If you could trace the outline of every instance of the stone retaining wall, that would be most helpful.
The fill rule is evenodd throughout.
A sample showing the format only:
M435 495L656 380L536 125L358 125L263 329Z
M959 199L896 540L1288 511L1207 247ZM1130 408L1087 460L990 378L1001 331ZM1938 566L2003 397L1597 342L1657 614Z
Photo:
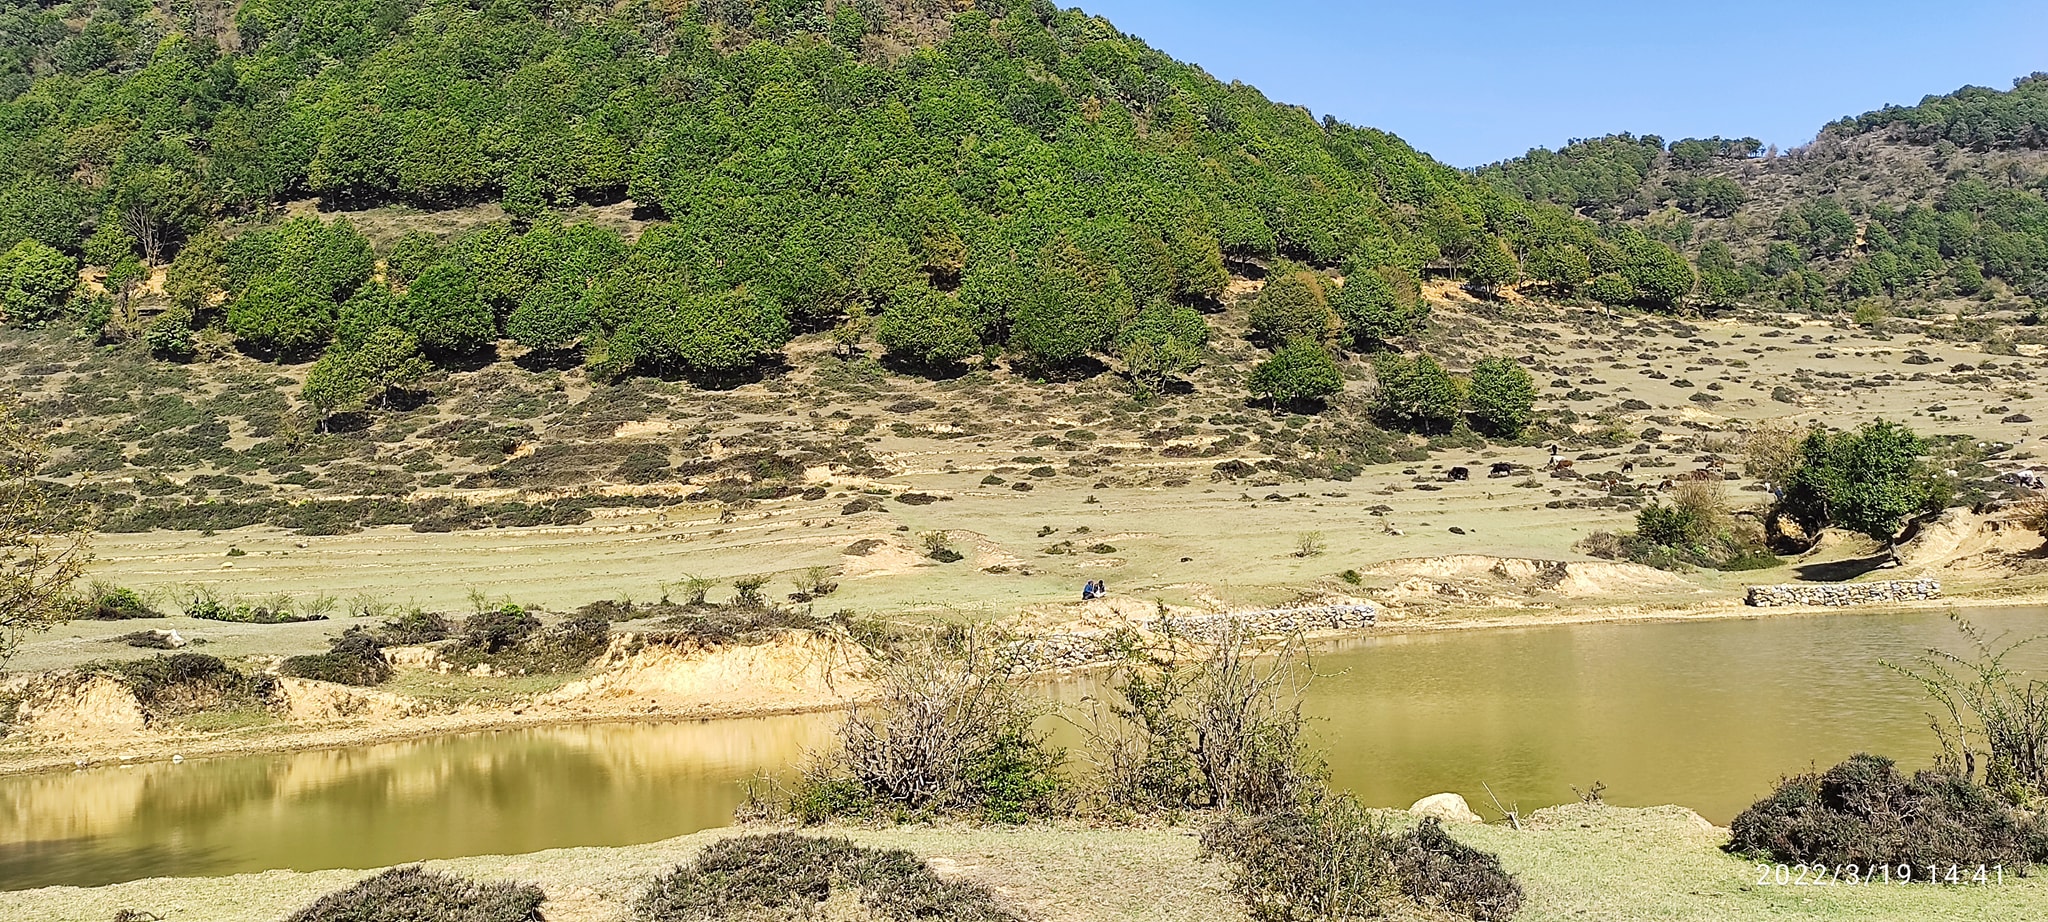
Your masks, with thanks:
M1924 579L1862 583L1816 584L1796 584L1755 586L1749 587L1746 604L1756 607L1801 606L1820 606L1837 607L1919 601L1941 597L1941 585L1937 579Z
M1307 632L1361 630L1374 626L1378 610L1369 604L1274 609L1134 620L1130 627L1151 634L1173 633L1196 639L1214 638L1235 627L1254 637ZM1081 667L1110 661L1116 657L1110 643L1119 632L1106 629L1050 635L1018 641L1011 649L1013 673Z

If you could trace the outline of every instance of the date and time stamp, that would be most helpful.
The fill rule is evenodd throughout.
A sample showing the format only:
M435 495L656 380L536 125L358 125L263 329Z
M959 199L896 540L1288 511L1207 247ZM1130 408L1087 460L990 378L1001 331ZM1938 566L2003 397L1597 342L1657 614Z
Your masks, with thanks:
M1914 864L1907 863L1862 865L1788 864L1756 863L1754 886L1824 887L1899 884L1931 884L1957 886L1994 886L2006 883L2009 871L2004 865Z

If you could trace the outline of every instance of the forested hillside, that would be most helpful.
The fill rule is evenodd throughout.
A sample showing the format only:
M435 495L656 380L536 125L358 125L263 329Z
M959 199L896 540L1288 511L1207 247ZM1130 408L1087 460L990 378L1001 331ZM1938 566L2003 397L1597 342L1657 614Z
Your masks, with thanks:
M1135 376L1165 378L1195 361L1207 332L1200 312L1224 293L1230 262L1247 272L1319 273L1303 316L1266 331L1274 349L1309 331L1329 345L1368 345L1408 331L1422 318L1417 281L1427 271L1465 274L1482 289L1516 281L1520 259L1562 261L1650 306L1672 306L1691 288L1691 271L1669 250L1624 227L1609 230L1441 165L1386 133L1321 119L1172 60L1100 19L1045 3L993 2L960 13L934 1L530 5L439 0L254 0L158 8L121 0L82 0L8 12L0 89L0 266L8 322L73 325L105 340L144 339L166 357L185 358L221 342L280 363L324 357L306 391L324 412L359 408L432 363L472 362L511 340L547 359L583 363L599 374L655 373L715 382L772 368L792 335L832 329L849 346L871 336L911 371L1006 353L1031 370L1070 371L1097 356L1117 359ZM282 204L311 197L329 209L396 203L428 210L499 201L512 219L449 239L413 233L378 249L347 223L278 219ZM651 224L635 239L554 219L557 205L630 201Z
M1479 175L1534 202L1568 206L1595 220L1622 220L1690 253L1701 276L1693 299L1706 306L1751 303L1809 310L1856 308L1911 310L1949 299L1975 299L2031 314L2048 292L2048 77L2034 73L2004 92L1974 86L1909 107L1891 106L1829 124L1813 143L1790 151L1766 150L1755 139L1686 139L1667 145L1660 137L1623 134L1579 141L1480 169Z

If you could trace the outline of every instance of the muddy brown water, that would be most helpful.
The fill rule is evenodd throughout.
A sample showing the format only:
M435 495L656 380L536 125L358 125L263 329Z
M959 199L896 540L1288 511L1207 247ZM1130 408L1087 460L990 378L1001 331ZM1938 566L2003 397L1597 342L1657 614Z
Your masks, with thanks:
M1505 804L1526 810L1574 799L1573 789L1602 783L1608 802L1627 805L1682 803L1723 824L1782 776L1868 749L1919 765L1933 753L1918 686L1880 664L1908 659L1928 647L1962 648L1944 612L1906 614L1861 613L1767 619L1567 626L1362 639L1318 653L1308 709L1337 786L1355 789L1368 804L1402 807L1431 792L1456 791L1490 815L1487 787ZM789 769L808 748L828 743L835 715L700 722L593 725L476 733L339 750L188 761L0 778L0 889L102 884L146 877L217 875L282 868L373 867L421 859L642 843L726 824L751 778ZM2048 611L2011 609L1970 613L1981 627L2020 636L2048 631ZM1095 691L1087 679L1052 685L1052 697L1072 705ZM2048 670L2048 643L2017 658L2025 666Z

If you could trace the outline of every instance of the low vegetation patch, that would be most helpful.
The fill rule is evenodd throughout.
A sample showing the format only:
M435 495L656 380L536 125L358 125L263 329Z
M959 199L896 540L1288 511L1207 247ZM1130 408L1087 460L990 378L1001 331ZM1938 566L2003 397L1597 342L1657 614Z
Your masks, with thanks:
M1914 880L1939 882L1951 866L1974 871L1975 867L2000 865L2024 875L2033 863L2048 859L2048 827L2038 815L2020 812L1989 790L1965 777L1936 768L1905 777L1890 758L1860 753L1824 772L1787 777L1769 797L1749 807L1731 823L1730 852L1760 859L1831 866L1890 867Z
M415 608L383 622L376 631L376 639L382 644L388 646L411 646L447 640L451 633L451 628L446 618L439 614Z
M1286 808L1256 815L1232 813L1210 826L1203 834L1204 853L1229 860L1237 867L1231 886L1258 922L1295 922L1399 916L1404 902L1456 917L1495 922L1512 918L1524 901L1521 886L1503 869L1497 857L1456 842L1433 817L1409 832L1397 834L1348 795L1313 797Z
M543 917L540 910L546 894L533 884L482 883L427 871L416 865L394 868L323 897L289 917L287 922L468 922L539 922Z
M381 653L382 645L374 635L361 628L351 628L332 641L330 651L323 654L293 656L284 660L277 669L281 675L324 681L353 686L373 686L381 684L391 677L392 669Z
M74 602L74 618L81 620L129 620L160 617L159 613L133 590L94 580Z
M201 588L184 607L184 613L190 617L206 620L254 624L281 624L325 620L328 614L321 609L332 605L331 600L315 600L310 603L301 603L288 597L280 596L256 602L225 598Z
M811 837L787 832L725 839L707 847L694 861L658 878L636 904L634 918L640 922L713 922L717 920L757 920L767 922L854 918L904 922L945 919L949 922L1007 922L1020 918L1002 906L988 890L969 883L941 880L919 857L907 851L864 848L842 838Z
M838 748L819 755L788 795L756 800L743 809L751 816L786 818L808 824L840 819L905 820L918 817L961 816L1008 824L1065 813L1066 786L1059 771L1065 755L1034 727L1045 707L1023 691L1021 679L1011 677L1007 639L990 632L953 628L932 636L872 648L878 700L851 710L841 728Z
M463 667L487 666L511 674L546 674L571 672L581 669L606 649L610 635L610 622L599 617L578 616L552 626L543 627L542 622L519 605L505 605L499 608L480 612L464 620L456 639L441 651L445 660Z
M177 653L138 661L90 665L80 671L109 675L128 686L150 720L181 718L210 711L267 709L276 685L270 676L246 674L227 665L217 657L195 653Z

